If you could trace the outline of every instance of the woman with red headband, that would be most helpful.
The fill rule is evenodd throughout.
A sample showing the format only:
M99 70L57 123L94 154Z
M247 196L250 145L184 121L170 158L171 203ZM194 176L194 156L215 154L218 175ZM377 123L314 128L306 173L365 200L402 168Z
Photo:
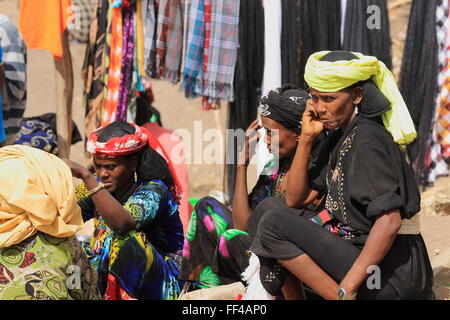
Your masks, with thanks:
M66 159L74 177L82 179L83 183L77 189L77 196L85 221L94 218L95 231L90 247L86 250L92 264L99 276L98 285L104 299L176 299L181 289L177 279L179 271L176 252L181 249L183 244L183 231L177 205L181 190L172 166L154 137L142 127L124 122L118 121L101 128L91 134L87 142L87 151L92 154L96 176L92 175L87 168Z

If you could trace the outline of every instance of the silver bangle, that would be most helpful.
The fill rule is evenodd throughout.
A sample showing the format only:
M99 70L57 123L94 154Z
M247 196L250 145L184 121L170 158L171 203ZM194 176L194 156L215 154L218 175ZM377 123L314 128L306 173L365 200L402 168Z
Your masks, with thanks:
M105 187L105 185L101 182L99 182L97 187L93 188L92 190L88 190L87 193L88 196L90 196L94 194Z
M356 300L356 293L352 295L349 295L344 288L340 287L338 289L337 295L339 300Z

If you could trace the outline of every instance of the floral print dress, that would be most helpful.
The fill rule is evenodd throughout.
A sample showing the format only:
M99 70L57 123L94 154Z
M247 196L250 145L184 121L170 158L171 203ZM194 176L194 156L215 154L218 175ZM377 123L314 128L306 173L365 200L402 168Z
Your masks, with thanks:
M240 275L248 265L249 254L248 252L252 239L249 233L237 229L233 229L232 210L212 197L205 197L198 201L192 213L184 243L181 270L179 278L185 281L191 281L197 287L204 288L227 284L241 280ZM270 197L284 197L284 192L281 192L281 186L286 173L290 165L290 161L282 161L278 162L276 158L272 157L265 166L255 186L249 196L249 204L252 211L263 200Z

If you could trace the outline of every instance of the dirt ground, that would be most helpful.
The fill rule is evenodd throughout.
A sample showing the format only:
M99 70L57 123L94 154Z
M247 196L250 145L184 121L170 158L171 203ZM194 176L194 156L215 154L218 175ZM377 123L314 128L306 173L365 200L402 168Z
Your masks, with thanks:
M450 178L440 178L433 187L422 194L421 229L436 276L435 282L437 297L441 299L450 299ZM172 85L164 81L153 81L153 88L156 101L154 105L161 113L164 126L172 129L183 128L188 129L193 135L195 126L201 124L203 133L208 129L219 129L223 134L226 127L227 113L227 105L223 104L221 110L211 111L202 111L199 99L189 100L185 98L178 85ZM55 72L51 55L43 50L29 50L28 55L28 100L25 116L34 116L49 112L55 112ZM189 197L200 197L208 195L211 190L222 190L223 172L223 164L194 164L187 164L189 181ZM393 52L394 74L398 76L409 14L410 4L392 8L389 12ZM80 74L84 56L85 46L78 44L71 44L75 82L75 87L73 105L73 118L81 132L84 136L84 110L82 104L82 82ZM18 24L18 0L0 0L0 13L8 15L14 22ZM83 143L79 142L71 148L71 159L82 163L84 159ZM249 181L251 185L256 181L255 170L251 170ZM191 150L186 150L188 159L194 160ZM389 6L399 2L395 0L388 0ZM204 145L209 143L205 140Z

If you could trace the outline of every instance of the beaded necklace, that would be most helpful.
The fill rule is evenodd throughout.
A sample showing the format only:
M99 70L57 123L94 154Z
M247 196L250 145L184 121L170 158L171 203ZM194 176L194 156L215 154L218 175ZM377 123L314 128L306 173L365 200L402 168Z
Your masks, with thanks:
M275 189L273 193L275 197L284 197L286 190L283 190L282 192L283 181L285 177L287 169L289 168L290 164L289 160L288 162L287 160L282 167L277 178L276 177Z

